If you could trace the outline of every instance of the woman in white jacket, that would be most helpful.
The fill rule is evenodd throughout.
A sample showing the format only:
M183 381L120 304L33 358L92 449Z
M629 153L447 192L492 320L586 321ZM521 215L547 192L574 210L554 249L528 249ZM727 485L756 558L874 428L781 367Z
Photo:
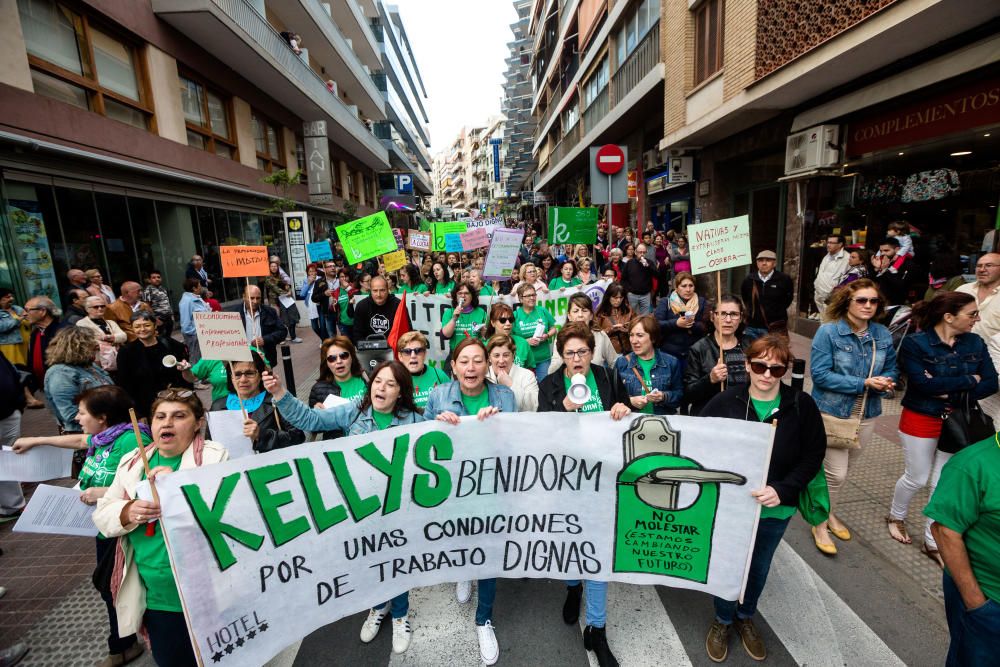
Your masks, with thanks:
M127 335L114 320L105 320L104 315L107 305L103 298L91 296L85 300L85 306L87 317L82 318L77 322L77 326L88 329L94 332L98 341L111 344L118 348L127 341Z
M161 507L153 501L137 499L136 487L145 477L141 458L137 449L122 458L112 484L97 504L92 521L105 537L120 537L117 548L124 564L119 578L117 568L111 583L120 633L124 636L146 629L154 659L159 667L179 667L197 664L188 635L175 578L170 565L159 520ZM153 481L177 470L209 465L228 460L228 452L221 444L204 440L201 435L205 409L193 391L182 389L169 389L159 393L150 411L153 442L146 448Z
M487 350L489 366L487 371L486 380L509 387L514 393L519 412L536 412L538 404L538 384L533 371L515 365L516 344L510 336L502 334L496 334L487 341Z
M613 369L617 360L620 355L615 349L607 333L593 325L594 317L594 307L590 297L582 293L578 293L569 298L566 324L577 322L585 324L593 333L595 340L595 345L591 364L605 367L609 370ZM551 374L561 367L563 362L554 345L548 373Z

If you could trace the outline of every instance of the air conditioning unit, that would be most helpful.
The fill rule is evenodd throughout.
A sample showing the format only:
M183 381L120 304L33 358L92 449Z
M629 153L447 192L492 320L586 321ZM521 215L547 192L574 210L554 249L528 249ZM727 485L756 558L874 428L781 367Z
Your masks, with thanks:
M651 149L653 150L646 151L642 154L643 162L643 168L645 172L649 172L653 170L663 162L660 159L660 152L656 149Z
M840 152L839 143L839 125L820 125L788 136L786 141L785 174L790 175L818 169L834 167L838 164Z

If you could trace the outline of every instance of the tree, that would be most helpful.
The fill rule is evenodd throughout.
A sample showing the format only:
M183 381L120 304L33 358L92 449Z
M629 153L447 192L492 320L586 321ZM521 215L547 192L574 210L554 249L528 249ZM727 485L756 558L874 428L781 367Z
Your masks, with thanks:
M299 208L298 202L289 196L290 189L294 186L299 184L303 173L300 169L290 173L285 169L280 169L269 174L261 179L262 182L274 186L278 195L271 200L271 204L262 211L267 214L279 214Z

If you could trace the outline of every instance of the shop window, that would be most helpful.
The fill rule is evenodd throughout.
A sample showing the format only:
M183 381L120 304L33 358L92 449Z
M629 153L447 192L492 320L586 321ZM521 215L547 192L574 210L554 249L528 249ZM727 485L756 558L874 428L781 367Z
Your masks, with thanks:
M257 160L258 168L268 173L285 167L282 155L280 138L281 134L280 127L257 112L253 111L251 117Z
M695 9L695 85L701 83L720 70L723 65L724 15L724 0L706 0Z
M167 264L163 244L161 243L156 218L155 206L153 200L133 197L128 197L128 212L133 231L140 270L143 280L138 281L145 285L145 279L153 269L160 271L163 278L163 286L168 292L172 304L176 307L181 295L184 272L178 270L176 264Z
M120 293L120 285L126 281L134 281L142 283L136 256L133 231L130 223L127 202L125 196L97 192L94 196L100 228L100 235L107 263L108 272L103 279L114 288L116 293Z
M305 183L308 181L307 174L307 161L303 138L299 135L296 135L295 140L296 141L295 152L297 168L300 172L299 183Z
M118 37L91 22L87 15L75 12L52 0L18 0L18 9L36 93L95 112L142 129L150 129L153 118L152 108L143 84L145 76L136 45Z
M47 185L6 181L3 186L6 209L0 217L6 228L10 230L11 247L5 238L0 238L0 284L7 286L22 285L24 299L17 302L23 304L26 299L38 295L50 296L58 305L62 303L61 296L68 286L65 276L68 266L52 189ZM15 261L10 266L3 260L5 256Z
M237 147L232 137L231 106L229 99L207 87L203 81L185 73L180 78L181 101L186 123L188 144L192 147L214 153L218 156L233 160L238 159Z

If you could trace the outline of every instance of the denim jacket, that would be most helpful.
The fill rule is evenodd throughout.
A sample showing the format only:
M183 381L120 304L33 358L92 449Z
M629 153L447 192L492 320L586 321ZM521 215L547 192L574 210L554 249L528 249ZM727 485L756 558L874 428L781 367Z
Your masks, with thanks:
M357 406L354 402L324 409L311 408L300 401L290 393L286 393L281 399L273 404L278 408L283 419L293 426L306 431L316 432L339 431L346 432L355 420L359 412Z
M21 322L14 318L11 314L4 310L0 310L0 345L21 345L25 341L22 337ZM25 310L13 304L12 309L20 318L25 318Z
M667 396L664 401L654 405L654 414L675 414L683 396L683 385L681 365L675 357L659 350L654 350L655 364L651 370L649 391L659 389ZM615 369L620 376L630 396L639 396L647 393L635 371L642 375L642 370L639 366L637 357L633 352L619 357L615 364Z
M369 407L358 414L355 420L351 425L348 434L351 435L366 434L379 430L372 415L373 408ZM421 414L401 410L399 416L394 415L389 427L390 428L402 425L408 425L418 423L426 420Z
M902 406L925 415L941 416L962 392L968 392L973 399L981 399L996 393L998 389L998 375L984 342L979 335L972 333L956 335L954 346L950 347L942 341L934 329L930 328L905 339L900 352L900 363L908 378L907 390L902 400ZM973 375L979 375L981 380L977 383Z
M74 420L78 412L78 406L74 399L82 392L93 387L113 384L111 378L106 372L95 365L84 367L60 363L52 366L46 371L44 382L44 394L61 428L68 433L81 433L81 425Z
M460 416L467 416L458 380L435 387L430 393L423 415L425 420L434 420L441 412L450 411ZM486 381L490 405L499 408L501 412L510 413L517 413L517 404L515 396L512 390L505 386Z
M872 366L872 339L875 343L875 362L871 375L898 379L898 372L891 334L885 326L872 322L868 329L871 338L862 344L845 319L821 325L814 337L811 350L811 373L813 381L812 397L822 412L841 418L849 417L857 397L865 391L864 383ZM865 420L881 415L881 393L869 390L863 416Z

